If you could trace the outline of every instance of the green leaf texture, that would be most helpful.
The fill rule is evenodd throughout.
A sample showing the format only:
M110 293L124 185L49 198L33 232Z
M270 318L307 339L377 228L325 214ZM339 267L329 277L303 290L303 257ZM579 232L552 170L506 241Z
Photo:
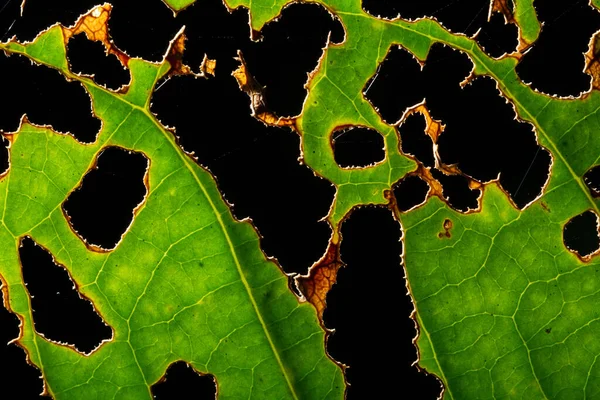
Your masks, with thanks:
M168 62L154 64L138 59L129 59L132 82L126 93L119 94L97 86L89 79L72 74L67 68L63 29L55 25L30 44L7 43L2 48L9 53L23 55L38 63L57 69L68 78L80 81L90 94L94 112L104 123L95 144L83 145L69 136L23 122L18 132L11 136L11 170L0 182L0 206L3 210L0 231L0 273L7 288L10 309L17 313L23 323L19 343L25 347L32 362L42 370L49 394L58 399L151 399L149 386L158 381L170 363L179 360L188 361L198 372L214 374L218 383L219 397L225 399L264 399L341 398L344 390L343 372L325 353L323 331L313 307L307 302L301 303L288 287L288 278L274 262L266 259L259 246L259 236L249 222L236 222L219 192L212 176L179 148L172 133L161 126L149 111L149 98L155 84L171 68ZM109 252L95 252L89 249L70 228L60 205L93 165L98 154L107 146L117 146L142 153L149 159L148 194L132 225L116 249ZM28 235L53 254L56 260L67 268L83 295L92 300L98 312L113 329L113 338L87 357L68 347L48 341L34 331L29 298L23 283L18 252L20 238Z
M62 30L56 25L27 46L12 42L0 46L8 53L21 54L81 82L91 95L94 111L104 124L96 143L84 146L71 138L24 122L19 132L11 136L11 170L0 182L0 205L4 208L0 236L0 273L8 289L9 306L24 321L21 343L44 374L49 392L57 398L150 398L148 386L157 381L171 362L184 359L201 372L216 375L220 398L311 399L344 398L343 370L327 357L317 312L306 302L299 302L287 285L287 277L261 253L256 233L249 223L234 221L211 176L178 148L172 134L159 124L148 110L149 97L158 79L168 73L169 63L153 64L135 58L128 61L133 81L125 95L110 92L68 71ZM341 223L353 208L367 204L388 205L391 186L418 166L401 152L395 128L384 123L361 92L391 47L400 44L425 63L432 43L443 43L468 54L474 65L474 76L494 78L501 92L514 106L519 118L535 125L538 142L552 154L551 176L542 196L522 211L516 209L496 182L485 185L480 212L461 215L433 196L426 204L406 214L397 214L404 231L404 264L419 327L419 366L441 378L445 399L569 399L600 398L600 279L596 257L585 263L565 248L561 234L566 221L588 209L598 212L598 203L583 184L583 174L598 162L600 151L599 119L600 97L596 89L578 99L557 99L534 91L517 78L515 57L491 58L470 38L451 33L432 20L405 21L376 19L363 11L359 0L318 1L343 23L346 35L344 44L329 45L308 83L309 95L294 126L301 137L304 163L334 184L338 192L327 219L335 231L330 244L339 245ZM111 145L145 153L149 160L149 194L119 246L109 253L91 252L70 229L60 207L69 192L76 187L103 147ZM91 299L114 333L114 338L87 357L44 339L33 330L28 296L23 286L17 249L20 239L27 234L51 251L57 261L66 266L83 294ZM358 124L378 130L385 138L386 160L363 169L342 169L335 163L329 138L335 127ZM278 15L289 0L226 0L228 8L248 7L251 28L257 31ZM515 18L524 42L533 43L541 31L531 0L515 0ZM165 0L176 11L192 2ZM450 236L440 238L448 219L451 223Z

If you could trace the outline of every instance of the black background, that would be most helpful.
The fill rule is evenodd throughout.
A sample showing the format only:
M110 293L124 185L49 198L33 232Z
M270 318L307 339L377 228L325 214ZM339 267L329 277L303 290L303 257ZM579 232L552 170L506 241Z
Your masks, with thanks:
M110 30L116 44L130 55L160 61L170 40L183 24L187 26L188 41L184 61L196 69L205 54L217 60L217 77L203 80L180 76L165 83L154 93L152 110L163 123L176 127L183 149L194 152L201 164L212 170L226 199L234 204L233 211L237 218L251 217L263 237L262 246L267 254L278 258L286 272L303 273L323 254L331 231L321 219L327 212L335 193L332 186L298 163L300 139L290 130L265 127L249 116L249 102L229 73L238 66L233 57L241 48L251 73L266 87L266 104L279 115L296 115L301 109L307 72L313 70L330 31L333 43L343 40L342 28L319 5L297 5L288 8L280 20L264 28L264 41L250 43L247 11L238 10L229 15L219 0L201 0L176 18L159 0L131 1L115 1ZM440 394L440 383L411 366L418 356L411 342L416 333L409 315L412 310L401 267L401 229L387 208L365 207L354 212L343 226L342 258L346 264L329 296L324 323L337 331L329 338L328 351L337 360L348 365L349 399L406 397L405 392L419 393L418 399L435 399ZM2 106L0 128L6 132L14 131L23 112L38 124L50 123L60 132L70 132L81 141L93 141L100 123L89 115L89 103L81 89L41 67L32 67L28 61L0 56ZM589 78L583 74L583 55L592 32L600 28L598 15L582 1L536 1L541 20L547 22L539 42L517 67L521 77L541 91L575 96L589 88ZM526 144L535 144L533 133L515 137L493 129L512 129L513 110L493 105L494 109L470 114L463 109L449 110L461 117L442 157L467 166L483 175L505 171L505 182L516 182L525 201L534 198L541 184L538 153ZM399 12L414 17L431 13L452 30L472 34L482 27L479 42L495 57L516 46L516 30L494 21L485 23L486 1L378 2L377 14L393 16ZM117 230L128 224L127 213L117 220L105 204L116 192L125 200L137 199L143 189L129 183L132 177L123 172L126 168L105 168L68 208L69 215L81 217L81 232L90 231L97 243L109 248ZM22 18L19 14L20 0L1 0L0 5L0 33L3 41L15 35L22 40L31 40L41 30L58 21L68 25L96 4L92 1L27 0ZM429 103L457 107L455 88L461 65L449 59L458 56L450 51L428 61L441 67L437 73L455 80L436 84L412 75L410 68L380 78L379 86L408 91L406 97L375 90L366 97L380 108L398 112L411 93L423 93ZM67 294L56 295L56 287L66 274L53 271L40 248L24 268L39 271L27 275L49 307L35 311L36 327L60 338L69 328L57 322L57 312L81 324L75 310L60 303ZM102 47L78 38L69 43L69 55L74 72L95 73L97 82L116 88L129 80L114 58L104 57ZM5 393L19 393L22 399L37 398L42 386L35 369L25 364L23 351L14 345L0 346L0 389ZM159 398L211 398L214 387L210 379L196 380L186 367L176 366L154 393ZM359 162L374 161L364 151L371 141L364 137L356 141L347 140L335 150ZM5 343L18 335L17 318L0 307L0 342ZM492 86L477 82L470 98L498 98ZM483 160L505 155L508 150L516 162L503 168L483 164ZM425 163L430 144L418 139L408 151ZM410 190L396 191L406 204L418 203L424 191ZM82 348L95 344L93 334L71 339ZM470 200L459 193L452 199L454 207L460 208ZM491 138L473 144L472 134ZM84 220L92 211L99 216L96 221ZM489 114L503 122L489 124ZM373 2L364 1L367 12ZM393 81L404 75L405 82Z

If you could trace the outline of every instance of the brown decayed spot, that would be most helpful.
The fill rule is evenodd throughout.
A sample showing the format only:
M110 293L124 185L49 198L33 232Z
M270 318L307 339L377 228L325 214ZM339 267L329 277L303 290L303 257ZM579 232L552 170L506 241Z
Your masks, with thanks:
M445 127L441 122L432 118L427 107L425 101L407 110L402 121L412 114L417 113L421 114L425 119L426 123L425 132L432 140L434 145L433 151L434 155L435 168L446 175L461 175L467 178L469 188L473 190L483 190L483 184L462 173L456 165L449 165L442 163L438 150L437 143L440 136L443 132ZM447 204L447 201L444 196L442 184L433 176L431 168L425 166L416 159L418 165L416 170L406 175L408 176L413 175L419 176L422 179L429 185L430 189L428 193L428 198L432 196L436 196ZM476 212L479 208L476 210L469 210L469 212Z
M451 230L453 226L453 222L449 219L445 219L443 223L443 226L444 232L442 232L438 233L438 236L440 239L445 237L447 238L451 238L451 234L450 230Z
M600 89L600 56L600 32L598 32L590 39L589 49L587 53L585 53L586 65L584 71L589 74L592 78L592 89Z
M295 118L288 118L278 117L268 109L263 96L264 89L249 72L241 51L238 51L238 60L240 61L240 65L232 74L236 79L241 90L245 92L250 98L251 115L269 126L280 126L278 127L288 126L293 127L295 124Z
M339 247L339 243L334 243L333 237L323 257L312 266L306 276L302 275L297 277L296 281L300 290L307 300L316 308L320 320L321 322L326 305L326 298L327 294L336 281L338 269L343 265L340 256Z
M76 23L70 27L62 27L63 34L65 39L65 43L72 37L80 33L85 33L88 40L101 42L105 46L107 54L114 54L124 66L127 66L130 58L127 54L118 49L110 37L108 30L108 22L112 8L112 4L106 3L104 5L96 7L86 14L82 15Z
M512 3L507 0L493 0L491 7L491 13L499 12L503 15L507 23L515 23L513 11Z

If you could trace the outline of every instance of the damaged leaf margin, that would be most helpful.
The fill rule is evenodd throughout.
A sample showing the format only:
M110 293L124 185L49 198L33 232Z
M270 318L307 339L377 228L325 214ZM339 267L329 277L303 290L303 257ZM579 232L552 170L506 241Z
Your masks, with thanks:
M273 260L267 259L259 247L259 236L249 222L234 220L211 175L180 149L173 133L162 126L149 111L150 96L158 80L171 74L190 73L179 57L183 47L183 30L178 33L161 64L127 57L105 35L110 5L94 8L69 29L55 24L30 43L19 43L14 39L0 46L7 55L27 57L42 68L49 67L82 84L90 96L94 114L103 121L95 143L80 144L69 135L56 134L50 127L32 125L24 116L17 132L4 135L11 140L9 171L0 182L0 204L3 210L0 232L0 270L5 303L21 320L21 333L17 343L25 349L29 360L43 372L46 393L56 398L81 398L93 393L102 398L152 398L149 386L158 381L171 363L184 360L201 373L215 375L222 398L304 398L315 395L321 398L341 398L345 389L342 369L328 358L324 347L325 333L312 306L300 302L288 287L288 278ZM150 161L146 183L148 194L123 239L112 252L94 252L71 230L60 205L94 164L96 157L105 146L117 146L144 154ZM20 238L28 234L68 269L81 294L90 299L101 316L113 330L115 336L85 357L71 348L46 340L34 331L29 298L23 284L17 248ZM131 84L114 92L68 70L66 42L79 28L94 40L99 40L130 69Z
M594 199L583 182L583 175L598 162L599 141L597 117L600 107L600 93L594 89L577 98L562 99L540 94L521 82L514 70L519 59L511 54L496 60L486 55L473 39L449 33L431 19L382 21L363 12L358 1L336 0L323 4L346 28L344 44L328 44L316 70L310 73L304 109L294 125L302 140L302 162L337 186L336 199L326 219L334 230L326 254L312 266L308 276L296 278L300 287L322 316L327 294L343 261L339 257L340 226L353 208L368 204L395 205L390 188L404 175L420 172L413 162L401 154L393 126L385 125L361 93L392 45L402 45L423 63L433 42L441 42L468 55L475 68L465 83L482 76L493 78L501 94L513 105L517 119L533 124L539 145L551 153L551 173L539 196L519 211L496 181L470 184L483 190L478 211L463 215L451 209L433 189L427 202L405 214L393 210L403 227L404 261L408 288L415 305L414 317L418 327L419 366L440 378L444 386L444 398L519 397L527 398L592 397L600 391L600 367L595 361L600 353L600 325L595 318L600 290L597 257L582 261L563 246L562 226L571 218L590 208L598 212L598 199ZM387 159L377 165L347 172L335 164L328 137L338 126L364 125L384 134ZM519 26L521 49L534 44L541 28L530 0L516 0L514 19ZM259 8L258 2L227 1L231 9L244 4L250 11L253 30L279 14L284 5L276 2L272 8ZM588 70L593 70L596 55L592 46L588 55ZM461 173L450 165L446 173Z

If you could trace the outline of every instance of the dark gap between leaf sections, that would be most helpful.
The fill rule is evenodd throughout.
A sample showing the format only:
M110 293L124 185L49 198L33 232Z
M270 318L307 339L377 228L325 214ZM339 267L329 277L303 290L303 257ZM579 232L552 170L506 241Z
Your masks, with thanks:
M469 189L469 180L465 176L459 175L447 175L436 169L431 170L432 175L442 186L443 196L451 207L462 212L466 212L470 210L474 210L478 208L478 202L477 200L480 195L480 189Z
M61 133L70 133L81 143L90 143L94 141L101 127L100 120L92 115L91 100L81 84L77 82L68 82L58 71L46 67L33 65L30 60L22 56L14 55L7 57L3 52L0 56L0 69L6 78L2 83L3 93L7 101L3 102L0 130L6 132L13 132L18 129L21 118L25 113L31 122L40 125L49 125L55 130Z
M212 400L216 399L216 393L217 389L215 379L212 375L202 375L198 373L189 365L186 362L178 361L169 366L163 378L151 387L151 391L155 400L171 400L176 399L181 400L185 399L208 400Z
M594 166L587 171L584 175L584 181L591 193L595 197L600 197L600 166Z
M342 261L347 265L339 270L336 283L327 296L327 307L324 314L325 326L336 330L328 339L327 350L333 358L349 366L345 373L350 384L347 390L348 399L388 398L394 393L398 395L404 390L397 377L402 377L402 382L410 382L410 392L419 394L418 399L437 399L441 391L441 387L437 379L418 370L412 363L417 359L417 352L412 340L416 335L414 322L410 318L413 306L407 291L401 260L400 226L393 218L390 211L384 208L365 207L355 210L342 226L343 240L341 246ZM372 368L385 361L394 368Z
M68 216L72 227L87 243L107 249L113 249L119 241L132 221L134 209L143 201L147 189L144 183L144 177L148 164L147 158L140 153L128 151L118 147L109 147L104 149L98 157L95 167L86 173L80 186L75 189L67 198L63 205L64 210Z
M432 117L441 121L445 128L438 141L438 149L442 162L447 165L456 164L462 172L481 182L487 182L500 177L500 183L518 207L522 208L539 196L547 179L551 159L548 151L537 145L532 125L517 121L512 107L500 94L493 80L486 78L476 78L462 89L459 84L470 75L472 64L468 57L458 51L435 43L431 49L422 72L417 62L407 50L397 46L393 47L367 86L365 97L377 108L387 122L399 120L407 108L419 103L424 99ZM410 152L423 162L430 163L431 145L424 139L416 143L409 142ZM465 179L462 191L466 193L468 187ZM399 126L401 134L403 126Z
M512 23L506 23L505 18L501 13L496 12L491 16L490 21L483 24L481 29L477 35L476 39L486 53L493 57L499 57L505 54L509 54L517 50L518 42L518 27Z
M106 54L104 45L98 41L89 41L83 33L76 35L70 39L67 45L67 54L71 71L78 74L93 75L94 82L107 88L115 90L129 83L130 79L130 75L128 70L122 66L117 57L113 54Z
M260 33L261 40L255 43L249 39L248 16L247 10L237 10L230 14L220 0L209 0L196 3L181 13L177 18L177 23L186 25L187 40L183 60L193 68L198 68L205 54L210 58L217 60L217 77L222 74L224 78L232 79L229 75L240 63L234 59L239 49L242 53L249 71L261 86L265 87L264 99L268 108L279 116L294 116L300 114L307 92L304 86L308 79L308 73L314 70L326 44L329 34L333 43L343 42L344 32L341 23L330 14L323 6L315 4L292 4L284 8L279 18L267 24ZM305 23L310 20L310 27Z
M560 1L536 1L535 7L539 22L544 24L538 39L525 54L517 66L516 71L520 78L527 83L531 83L532 88L547 94L562 96L577 96L590 89L591 77L584 72L585 59L583 53L587 53L591 36L600 29L600 13L586 1L576 0L562 0Z
M331 136L331 145L333 148L335 161L340 167L347 168L367 167L385 159L384 137L377 131L373 129L359 126L351 126L349 127L344 127L334 130Z
M600 239L597 225L598 223L598 217L595 212L589 210L572 218L565 225L563 231L563 241L567 248L581 257L585 257L597 251L600 247Z
M112 338L112 330L102 319L94 309L90 301L81 297L69 275L63 267L55 264L50 253L38 245L30 238L26 237L21 242L19 250L24 282L31 299L33 320L36 331L42 334L48 339L73 345L81 352L88 353L98 347L102 341Z
M433 142L430 136L425 133L426 123L424 116L418 113L413 113L406 118L398 128L399 133L401 140L401 145L402 151L406 154L411 154L425 166L428 167L434 167L435 163L433 146Z
M417 175L410 175L397 182L393 187L393 193L399 210L405 212L422 203L426 200L429 189L429 185Z

